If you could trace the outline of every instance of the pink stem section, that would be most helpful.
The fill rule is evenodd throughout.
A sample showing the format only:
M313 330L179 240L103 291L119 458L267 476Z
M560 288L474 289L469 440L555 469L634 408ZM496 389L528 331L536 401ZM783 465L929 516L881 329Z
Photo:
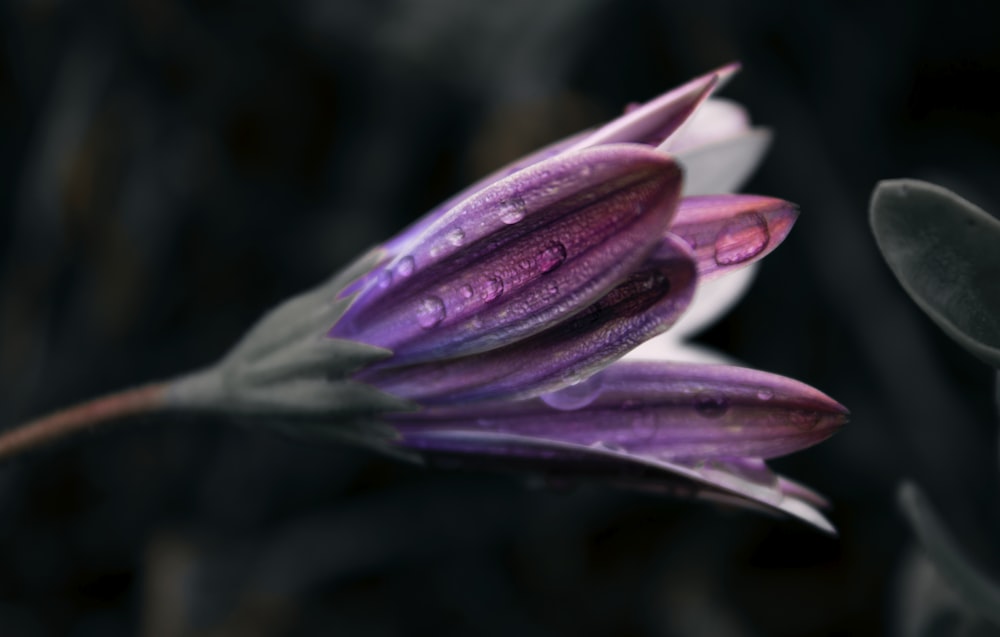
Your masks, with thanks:
M0 461L15 455L82 430L113 422L131 415L158 411L165 406L166 383L154 383L119 392L85 402L28 422L0 433Z

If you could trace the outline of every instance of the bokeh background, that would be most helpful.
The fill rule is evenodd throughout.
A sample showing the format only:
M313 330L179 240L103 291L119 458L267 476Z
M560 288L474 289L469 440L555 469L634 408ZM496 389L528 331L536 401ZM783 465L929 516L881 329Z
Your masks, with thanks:
M793 522L595 486L550 491L507 475L422 470L349 447L311 445L215 419L149 417L33 453L0 467L0 636L547 635L892 635L911 602L901 595L914 541L896 506L895 488L903 477L919 481L982 570L1000 575L997 431L990 370L943 337L903 294L875 250L867 225L868 194L879 179L905 176L936 180L990 210L1000 211L1000 121L994 89L1000 81L998 10L993 2L801 2L558 0L290 0L286 2L9 0L0 14L0 426L122 386L173 376L212 362L268 307L310 286L471 180L538 145L616 115L623 108L733 59L745 68L725 90L777 133L771 154L747 190L795 200L803 212L789 240L765 262L752 294L703 340L752 364L817 386L852 408L853 421L830 442L774 464L832 497L840 538L829 538Z

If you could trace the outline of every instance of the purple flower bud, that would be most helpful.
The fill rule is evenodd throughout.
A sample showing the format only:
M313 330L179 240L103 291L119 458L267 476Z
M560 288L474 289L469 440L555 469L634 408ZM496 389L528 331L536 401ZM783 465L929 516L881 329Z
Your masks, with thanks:
M750 127L747 113L738 105L708 98L736 69L734 64L694 80L599 127L548 146L504 168L449 200L380 248L380 263L340 291L336 303L347 307L328 335L392 352L353 374L352 379L417 406L381 415L397 433L396 450L473 465L527 470L557 481L586 478L677 495L694 496L781 512L833 533L832 525L815 509L826 504L821 496L770 471L764 460L801 450L828 438L846 422L847 410L824 394L798 381L740 367L670 362L662 353L682 351L678 336L709 322L736 299L752 278L750 266L783 242L799 214L795 205L770 197L726 194L746 178L768 144L769 133ZM652 362L613 362L661 332ZM706 193L681 199L681 192Z
M507 346L470 356L402 367L379 367L358 377L394 395L429 404L444 404L474 401L530 397L580 381L653 336L669 328L680 316L692 298L696 281L695 265L690 253L681 242L667 243L651 258L603 297L574 316L540 333Z
M331 336L351 339L394 350L393 365L465 355L500 347L538 333L593 304L644 262L670 224L680 190L681 174L669 156L639 145L609 145L562 155L540 162L493 184L462 202L432 224L409 250L387 264L330 332Z

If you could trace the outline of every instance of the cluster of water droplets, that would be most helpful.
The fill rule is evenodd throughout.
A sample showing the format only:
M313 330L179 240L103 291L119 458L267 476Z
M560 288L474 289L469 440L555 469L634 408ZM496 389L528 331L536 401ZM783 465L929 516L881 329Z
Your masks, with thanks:
M407 255L402 258L392 267L388 267L379 274L378 279L378 283L379 287L384 289L390 287L394 283L407 278L412 274L415 268L415 260L413 256Z
M567 257L567 249L561 241L551 240L544 245L537 255L525 257L517 264L526 276L538 276L551 272L564 263ZM459 300L467 302L476 297L483 303L493 302L504 294L506 286L504 276L499 272L483 275L476 283L463 283L457 289ZM445 301L437 295L428 295L419 302L416 312L417 323L424 329L432 329L444 321L448 312ZM381 274L380 285L386 287L407 277L413 272L415 264L412 256L406 256L392 269L388 269ZM515 224L524 218L526 210L525 202L519 198L506 201L499 206L499 216L504 223ZM445 235L445 240L451 247L460 247L467 238L461 228L454 228ZM545 285L544 292L547 296L555 296L559 290L558 285L552 282Z

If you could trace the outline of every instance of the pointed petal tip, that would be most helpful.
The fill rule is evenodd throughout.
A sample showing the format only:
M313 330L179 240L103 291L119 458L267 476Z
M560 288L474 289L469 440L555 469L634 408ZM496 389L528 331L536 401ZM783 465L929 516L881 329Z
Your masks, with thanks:
M742 70L742 63L738 61L734 61L717 68L714 72L720 84L725 83Z
M798 217L799 211L796 205L780 199L755 195L709 195L682 198L670 230L684 239L693 249L699 265L699 276L707 280L745 267L766 256L785 240Z

